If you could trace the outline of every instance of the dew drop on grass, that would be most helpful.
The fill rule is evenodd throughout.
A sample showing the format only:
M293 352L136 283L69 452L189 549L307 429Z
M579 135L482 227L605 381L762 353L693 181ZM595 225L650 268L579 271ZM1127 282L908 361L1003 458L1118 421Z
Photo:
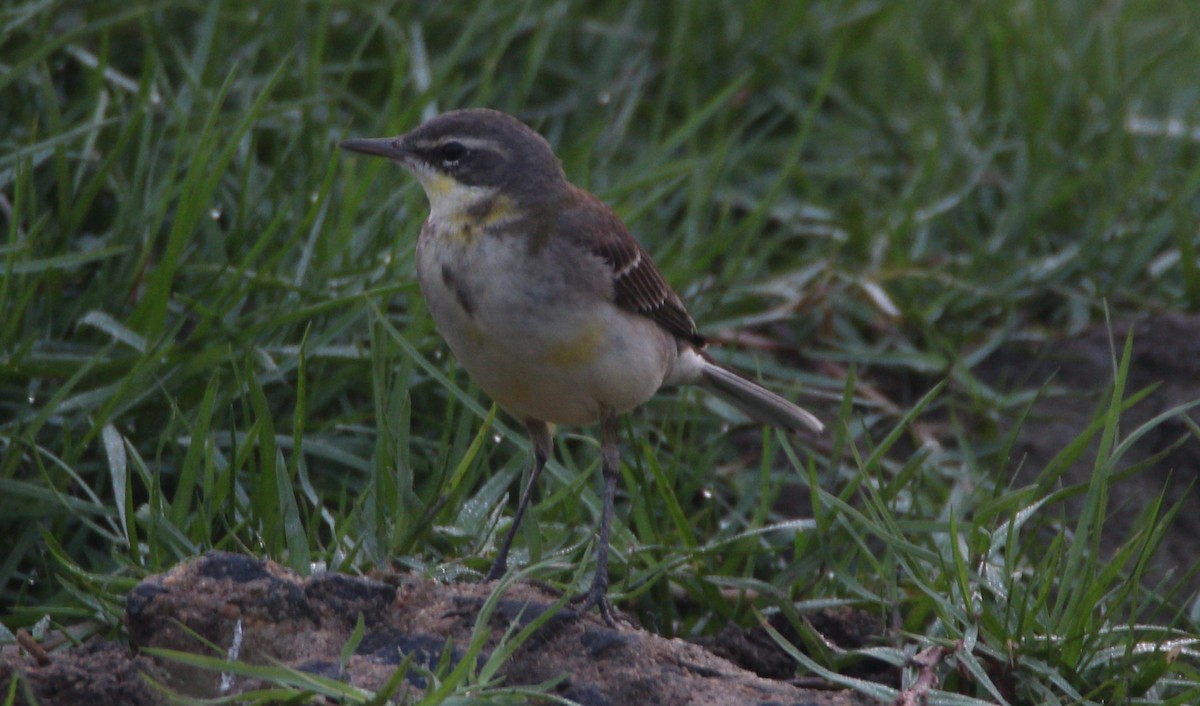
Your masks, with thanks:
M502 441L502 436L498 433L496 433L492 435L492 439L495 444L500 444Z
M602 91L597 95L596 99L599 105L608 105L611 101L611 93L607 91Z
M219 207L214 207L209 210L209 215L212 220L218 220L222 215L222 209Z

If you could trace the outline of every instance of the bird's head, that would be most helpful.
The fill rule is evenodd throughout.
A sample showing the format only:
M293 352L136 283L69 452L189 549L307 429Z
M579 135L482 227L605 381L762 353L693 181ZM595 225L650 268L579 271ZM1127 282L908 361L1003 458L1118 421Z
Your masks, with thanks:
M351 151L388 158L414 174L427 194L434 216L453 216L481 202L503 196L518 204L531 203L565 189L566 181L561 164L544 138L519 120L499 111L484 109L466 109L444 113L405 134L393 138L351 139L341 142L340 147Z

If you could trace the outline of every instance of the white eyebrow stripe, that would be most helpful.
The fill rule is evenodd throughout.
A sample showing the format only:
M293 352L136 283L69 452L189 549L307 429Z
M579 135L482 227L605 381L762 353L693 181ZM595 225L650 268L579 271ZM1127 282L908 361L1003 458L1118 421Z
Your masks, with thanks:
M469 149L475 149L484 148L496 151L502 151L501 147L496 141L481 138L469 137L459 137L452 135L448 135L439 139L434 146L439 147L450 142L457 142Z
M419 140L414 147L423 151L434 151L450 142L456 142L468 149L485 150L497 153L506 158L510 156L508 150L497 141L489 139L449 134L433 140Z

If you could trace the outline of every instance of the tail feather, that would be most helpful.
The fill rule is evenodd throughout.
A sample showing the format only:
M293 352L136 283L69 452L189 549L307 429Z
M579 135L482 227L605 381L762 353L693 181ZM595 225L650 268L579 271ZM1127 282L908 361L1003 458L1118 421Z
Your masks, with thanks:
M711 394L736 407L748 416L758 422L775 426L791 431L806 429L819 434L825 427L813 414L773 392L733 371L723 367L704 356L704 364L696 384Z

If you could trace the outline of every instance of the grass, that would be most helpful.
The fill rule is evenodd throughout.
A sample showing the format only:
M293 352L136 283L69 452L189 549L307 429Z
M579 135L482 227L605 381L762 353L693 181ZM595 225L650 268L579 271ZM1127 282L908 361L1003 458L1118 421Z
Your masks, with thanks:
M847 676L867 659L907 668L918 649L939 645L952 656L931 703L1191 703L1199 692L1196 618L1183 596L1143 589L1138 580L1179 505L1162 498L1111 558L1098 556L1111 478L1130 471L1122 413L1142 391L1125 389L1128 355L1114 355L1113 391L1090 427L1029 485L1013 487L1012 439L995 420L1021 420L1029 398L982 391L972 371L987 352L1021 337L1075 333L1107 316L1197 307L1198 144L1170 124L1200 125L1198 12L1190 2L928 3L490 3L470 9L445 3L71 3L40 0L0 8L0 525L0 621L8 630L79 625L119 636L123 594L141 577L212 547L271 557L297 570L361 571L385 563L469 579L484 569L511 512L528 453L523 437L472 385L445 350L420 302L410 262L425 198L392 166L335 154L340 137L397 134L438 110L480 104L519 114L553 141L570 176L611 203L652 253L706 332L728 342L720 356L821 407L832 433L814 444L744 427L733 413L695 392L668 392L628 417L613 571L620 603L655 631L688 636L767 618L803 668L886 698L894 692ZM581 573L598 507L596 430L564 430L516 552L543 579L564 584ZM885 618L880 645L843 654L825 646L801 616L813 604L846 602ZM1087 487L1062 487L1061 472L1092 443L1100 449ZM471 678L457 674L441 694L470 693ZM1079 517L1066 515L1061 501L1072 493L1085 499Z

